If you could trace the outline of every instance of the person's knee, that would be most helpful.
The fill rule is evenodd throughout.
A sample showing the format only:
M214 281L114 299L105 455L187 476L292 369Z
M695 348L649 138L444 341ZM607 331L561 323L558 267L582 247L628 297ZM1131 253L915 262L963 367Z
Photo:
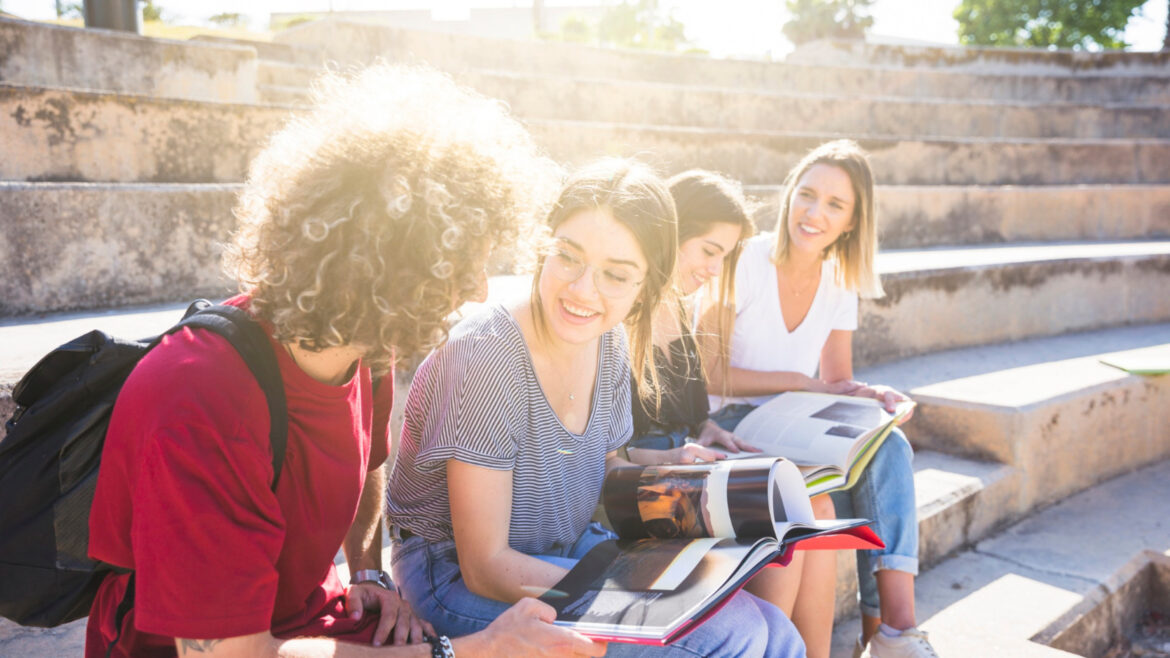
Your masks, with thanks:
M810 499L815 519L828 520L837 518L835 506L831 497L827 494L821 494Z

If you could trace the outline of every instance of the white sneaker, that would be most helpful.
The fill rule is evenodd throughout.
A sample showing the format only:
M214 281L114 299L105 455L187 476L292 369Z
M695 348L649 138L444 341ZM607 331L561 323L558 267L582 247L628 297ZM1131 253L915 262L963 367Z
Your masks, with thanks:
M864 651L860 654L860 658L940 658L929 642L927 633L916 628L911 628L903 631L899 637L887 637L879 631L873 635Z
M863 644L861 635L859 635L856 640L855 645L853 651L852 658L862 658L866 656L865 645Z

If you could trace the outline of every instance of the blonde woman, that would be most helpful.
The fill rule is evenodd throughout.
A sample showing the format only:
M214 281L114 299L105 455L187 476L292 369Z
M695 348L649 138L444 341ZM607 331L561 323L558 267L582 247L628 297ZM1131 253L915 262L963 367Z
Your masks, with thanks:
M877 297L883 293L874 267L877 246L873 175L866 154L852 141L842 140L822 145L805 156L786 178L775 235L761 235L747 243L737 268L733 331L725 337L725 350L710 350L707 373L713 392L725 391L725 396L712 396L712 406L723 406L712 417L729 431L753 408L780 392L802 390L871 397L881 400L890 411L905 396L887 387L866 385L853 379L852 335L857 326L858 296ZM915 628L914 579L918 569L916 513L910 445L899 430L887 439L857 485L848 491L832 494L838 516L872 518L875 530L888 546L882 550L857 552L863 631L857 646L857 655L888 656L935 656L926 634ZM810 645L810 655L827 655L827 642ZM801 589L796 606L802 597L819 595ZM719 352L729 354L725 368Z

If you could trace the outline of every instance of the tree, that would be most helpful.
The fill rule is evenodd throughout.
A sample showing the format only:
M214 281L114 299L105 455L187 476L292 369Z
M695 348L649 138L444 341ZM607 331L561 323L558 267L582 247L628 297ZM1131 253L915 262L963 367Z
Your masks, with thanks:
M1170 50L1170 0L1167 0L1167 12L1166 31L1162 48L1163 51Z
M143 5L142 12L143 21L163 21L163 9L159 6L155 4L153 0L141 0Z
M784 35L794 44L798 45L806 42L825 38L862 39L875 20L867 12L875 0L786 0L786 7L792 17L782 28Z
M222 27L238 27L247 25L247 17L240 13L236 12L225 12L211 16L208 20L212 23Z
M1088 49L1093 48L1120 49L1128 46L1123 37L1124 30L1131 17L1135 15L1146 0L963 0L953 14L959 25L959 39L962 44L1016 47L1037 47L1075 49Z
M657 0L638 0L637 3L624 2L607 10L598 21L596 32L601 44L622 47L674 51L690 42L685 35L685 26L671 14L660 9Z

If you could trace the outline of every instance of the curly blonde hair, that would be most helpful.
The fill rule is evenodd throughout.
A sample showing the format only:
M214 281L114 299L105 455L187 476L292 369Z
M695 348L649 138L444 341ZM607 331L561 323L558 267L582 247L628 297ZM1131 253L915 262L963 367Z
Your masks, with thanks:
M539 153L527 131L499 103L457 86L449 77L429 69L379 64L346 74L330 73L314 84L316 105L311 112L291 120L254 160L236 212L241 225L225 255L225 269L250 296L253 313L273 324L275 339L313 350L345 345L361 346L367 366L384 373L395 361L431 349L447 338L446 317L480 287L490 249L499 246L518 251L558 187L560 168Z

